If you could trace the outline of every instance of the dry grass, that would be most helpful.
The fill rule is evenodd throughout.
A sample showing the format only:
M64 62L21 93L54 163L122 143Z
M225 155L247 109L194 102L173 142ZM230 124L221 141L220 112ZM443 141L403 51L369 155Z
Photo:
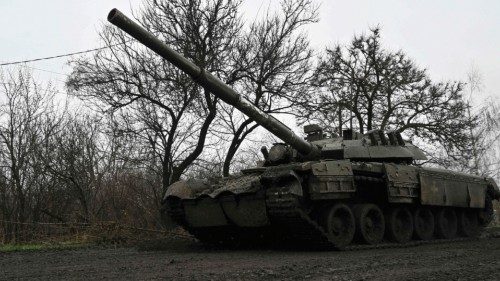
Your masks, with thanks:
M30 251L53 250L77 249L89 246L88 244L84 244L70 241L65 241L67 242L49 243L45 242L41 243L37 243L15 244L6 244L0 245L0 253L12 252L16 252L23 251L21 252Z
M141 228L112 222L101 222L90 225L84 224L71 226L59 224L50 224L50 231L47 231L48 224L43 224L43 231L33 226L28 229L34 231L25 236L30 239L13 242L0 244L0 252L27 251L31 251L53 249L66 249L77 248L94 245L107 246L111 245L118 246L135 246L149 248L153 245L157 245L159 241L163 241L171 239L192 241L193 239L185 230L179 227L168 230L161 230ZM0 241L3 239L0 234Z

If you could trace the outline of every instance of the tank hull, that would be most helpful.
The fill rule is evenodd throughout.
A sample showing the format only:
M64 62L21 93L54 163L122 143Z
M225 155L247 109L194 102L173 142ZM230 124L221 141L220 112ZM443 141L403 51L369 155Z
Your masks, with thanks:
M174 184L165 195L165 206L174 220L204 242L210 243L269 242L273 243L287 241L298 244L327 248L343 248L351 244L368 242L356 238L357 234L348 243L336 241L336 233L329 223L338 223L339 218L327 219L332 210L341 206L349 212L353 213L353 224L364 218L354 216L356 209L376 208L381 211L384 231L384 239L388 239L394 231L390 224L402 223L392 216L401 216L401 212L411 215L412 240L414 236L414 227L417 223L419 213L430 213L437 218L445 210L458 218L453 220L457 226L454 234L448 235L455 237L460 231L462 214L473 214L472 224L478 220L477 229L481 227L479 218L483 215L491 186L487 179L450 171L389 163L371 162L353 162L346 160L325 160L291 164L287 164L243 171L242 175L223 179L214 183L205 183L197 181L182 181ZM439 231L435 229L429 239L434 239L440 237ZM474 228L471 233L462 236L478 235L478 231ZM410 234L396 234L397 239L402 239ZM424 226L417 226L418 231L427 224L432 224L424 219ZM355 233L361 230L354 228Z

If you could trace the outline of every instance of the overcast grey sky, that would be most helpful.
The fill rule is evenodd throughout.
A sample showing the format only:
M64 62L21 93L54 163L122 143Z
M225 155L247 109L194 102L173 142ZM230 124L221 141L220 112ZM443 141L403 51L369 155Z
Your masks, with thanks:
M500 0L450 1L403 1L399 0L359 1L318 1L320 5L320 22L312 26L308 30L313 46L319 51L335 43L347 44L355 33L359 34L376 25L381 25L384 47L391 49L402 49L422 67L427 68L432 78L437 81L464 79L473 62L483 77L483 96L490 95L500 99ZM130 7L138 7L141 1L135 0L84 0L76 1L60 0L28 1L0 0L0 25L2 29L0 36L0 61L7 62L55 55L99 47L98 32L105 21L107 12L115 6L130 16ZM34 70L35 75L44 81L51 80L57 85L61 86L69 69L65 64L65 58L29 64L36 68L56 72L60 74ZM278 0L246 0L242 10L245 19L249 21L266 11L277 6Z

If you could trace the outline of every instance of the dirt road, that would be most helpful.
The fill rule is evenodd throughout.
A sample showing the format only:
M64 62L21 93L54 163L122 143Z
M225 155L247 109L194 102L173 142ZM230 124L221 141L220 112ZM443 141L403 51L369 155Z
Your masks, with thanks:
M459 242L394 249L380 249L344 252L314 252L283 250L212 250L204 248L196 243L186 241L170 243L158 250L148 250L133 248L87 248L83 249L31 252L0 253L0 280L177 280L267 280L271 279L280 280L426 280L500 280L500 237L466 242Z

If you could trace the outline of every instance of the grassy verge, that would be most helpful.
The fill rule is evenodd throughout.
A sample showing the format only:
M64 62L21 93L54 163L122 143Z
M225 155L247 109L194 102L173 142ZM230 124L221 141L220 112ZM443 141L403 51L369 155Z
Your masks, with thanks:
M58 250L75 249L82 248L88 246L88 244L72 242L61 242L59 243L37 243L15 244L4 244L0 245L0 253L15 252L31 251L52 250Z

